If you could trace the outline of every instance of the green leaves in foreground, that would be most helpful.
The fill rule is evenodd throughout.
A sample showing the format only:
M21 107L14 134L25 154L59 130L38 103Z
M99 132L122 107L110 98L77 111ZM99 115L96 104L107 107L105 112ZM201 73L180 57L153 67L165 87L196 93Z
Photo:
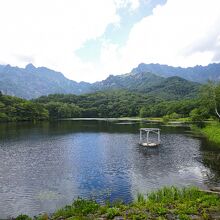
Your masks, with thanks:
M60 219L76 220L83 219L96 219L100 218L105 219L113 219L118 216L122 219L140 220L147 219L176 219L185 220L194 218L201 219L212 219L211 214L220 213L220 197L216 195L203 192L194 187L188 188L166 187L150 193L146 197L142 194L138 194L136 200L129 204L123 204L122 202L108 203L105 205L100 205L95 201L82 199L80 198L76 200L70 205L56 211L49 219L57 220ZM26 215L18 216L18 220L29 220Z
M73 202L72 205L65 206L64 208L60 209L54 213L53 218L55 219L61 217L66 218L76 216L87 216L87 215L96 213L100 207L100 205L94 201L90 200L86 200L79 198Z
M146 205L152 213L156 213L160 215L171 213L178 215L199 215L199 216L203 215L206 211L218 208L220 211L220 199L217 195L209 194L203 192L194 187L190 188L165 187L157 191L150 193L146 201Z

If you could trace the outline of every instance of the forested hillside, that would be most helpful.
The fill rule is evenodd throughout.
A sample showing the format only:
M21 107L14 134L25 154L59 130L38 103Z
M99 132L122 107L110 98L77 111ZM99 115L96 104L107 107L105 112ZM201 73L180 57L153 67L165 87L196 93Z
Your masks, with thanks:
M199 90L200 84L186 80L182 78L178 77L172 77L164 78L148 72L142 72L144 73L132 74L128 74L116 76L109 76L107 79L100 82L94 83L92 87L94 91L102 91L116 89L125 89L129 91L137 92L141 92L147 94L165 98L170 100L175 99L190 98L195 97Z
M164 98L164 95L169 93L163 93L155 95L149 94L151 93L145 94L136 92L132 92L124 90L114 90L81 95L77 96L73 95L56 94L47 96L43 96L33 101L44 105L46 109L48 109L50 117L53 118L78 117L134 117L138 116L143 117L160 117L167 116L170 118L181 118L190 117L192 120L197 121L203 120L212 117L217 117L216 110L220 109L220 84L217 85L209 83L209 84L204 85L197 91L196 96L190 98L186 96L181 99L168 99ZM173 90L173 94L177 91ZM175 82L176 78L174 78Z
M0 99L0 120L5 121L38 120L68 118L75 118L84 117L88 118L99 117L110 117L108 118L117 117L134 117L138 116L143 117L160 117L167 116L171 118L191 117L193 120L198 121L212 117L216 117L216 112L220 107L220 85L217 86L209 84L202 86L197 97L190 98L186 97L181 99L168 99L164 98L164 94L169 94L164 92L160 95L145 94L136 92L132 92L124 90L117 90L105 91L82 95L64 94L56 94L42 97L29 101L15 97L7 96L1 94Z
M115 91L110 91L94 93L86 95L82 95L78 96L74 95L64 95L58 94L41 97L33 101L39 103L44 104L48 110L50 115L55 118L59 118L60 117L58 108L62 108L66 107L66 117L71 117L68 111L68 107L78 109L79 116L75 115L75 117L95 117L135 117L140 115L143 117L160 117L165 115L174 113L179 114L179 117L188 117L191 111L198 106L198 101L194 99L187 99L179 101L168 101L161 98L148 95L120 90ZM57 109L56 113L54 109Z

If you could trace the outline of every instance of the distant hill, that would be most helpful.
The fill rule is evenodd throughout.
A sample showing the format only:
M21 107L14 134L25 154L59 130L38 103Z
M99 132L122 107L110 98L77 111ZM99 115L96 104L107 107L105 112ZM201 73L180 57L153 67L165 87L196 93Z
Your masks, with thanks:
M130 73L130 74L117 75L115 76L111 75L106 79L102 81L94 83L92 86L92 89L98 91L113 89L125 89L135 91L143 91L163 81L164 78L159 76L152 73L140 72L142 73L134 74Z
M147 64L141 63L135 68L131 71L132 73L136 74L144 72L149 72L154 73L160 76L165 77L178 76L185 79L196 82L203 83L209 80L216 81L220 81L220 63L216 63L210 64L207 66L198 66L185 68L179 67L174 67L166 65L154 64Z
M78 83L74 81L67 79L62 73L54 71L44 67L35 68L31 63L24 68L13 67L9 65L0 65L0 90L5 94L16 96L27 99L36 98L40 96L50 94L57 93L70 94L68 93L78 94L85 93L90 90L90 84L84 82Z
M170 77L163 79L163 81L154 86L149 89L151 90L146 91L148 94L158 96L162 98L170 100L186 98L193 98L197 96L199 89L201 85L199 83L193 82L187 80L177 76L172 76L174 77Z
M129 91L146 93L152 95L162 98L169 99L192 98L196 96L198 92L200 85L199 83L193 82L187 80L177 76L165 78L152 73L146 72L140 72L142 73L135 74L133 73L115 76L110 75L107 79L100 82L97 82L92 85L92 89L96 91L102 91L116 89L114 90L120 89L124 89Z
M205 67L201 66L197 66L188 68L173 67L165 65L153 64L141 64L136 68L135 68L129 73L115 76L111 75L104 80L99 82L91 83L82 82L78 83L72 80L67 79L62 73L54 71L45 67L39 67L37 68L31 64L29 64L24 68L13 67L9 65L0 65L0 90L4 94L16 96L23 98L30 99L51 94L76 94L76 95L100 91L113 90L124 90L138 92L147 93L169 99L178 99L188 97L194 97L198 91L199 85L197 82L202 83L207 81L208 79L216 81L220 81L220 64L211 64Z

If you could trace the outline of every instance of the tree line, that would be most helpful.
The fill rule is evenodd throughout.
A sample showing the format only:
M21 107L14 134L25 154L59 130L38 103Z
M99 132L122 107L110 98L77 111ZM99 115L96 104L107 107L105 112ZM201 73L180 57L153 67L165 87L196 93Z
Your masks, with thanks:
M194 121L199 121L207 119L211 117L219 117L220 103L220 84L214 84L210 82L201 87L197 98L177 100L164 99L163 96L158 95L154 96L135 92L131 92L124 90L119 90L99 92L77 96L72 94L56 94L45 96L43 96L33 100L25 100L20 98L4 95L0 93L0 121L29 121L54 119L88 117L88 118L95 117L134 117L139 116L144 118L151 117L167 117L172 119L189 117Z

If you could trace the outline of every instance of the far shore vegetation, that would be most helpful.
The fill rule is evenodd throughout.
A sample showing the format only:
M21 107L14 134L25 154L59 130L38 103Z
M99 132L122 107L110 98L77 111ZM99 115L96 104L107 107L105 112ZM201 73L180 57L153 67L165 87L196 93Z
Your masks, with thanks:
M151 120L157 120L167 124L170 121L196 123L202 134L215 143L220 144L220 127L219 123L220 115L218 111L220 108L220 84L216 84L209 82L202 86L196 97L192 98L178 99L173 99L173 96L164 98L163 94L153 96L146 93L131 92L126 90L111 90L81 95L65 94L56 94L45 96L43 96L33 100L27 100L11 96L0 94L0 122L19 121L29 121L54 120L68 118L113 118L136 117ZM212 123L204 123L207 121Z
M220 217L220 199L219 195L205 192L194 187L182 188L173 187L166 187L150 193L146 196L142 194L138 194L135 200L128 204L126 204L119 200L114 202L105 201L102 205L91 199L86 199L78 198L71 204L57 210L53 214L49 215L45 213L35 217L32 219L39 220L46 220L50 219L55 220L65 219L72 220L81 220L98 219L102 220L111 219L121 219L134 220L155 219L161 220L170 219L177 219L181 220L196 219L215 219ZM32 218L24 214L20 214L15 220L31 220Z

